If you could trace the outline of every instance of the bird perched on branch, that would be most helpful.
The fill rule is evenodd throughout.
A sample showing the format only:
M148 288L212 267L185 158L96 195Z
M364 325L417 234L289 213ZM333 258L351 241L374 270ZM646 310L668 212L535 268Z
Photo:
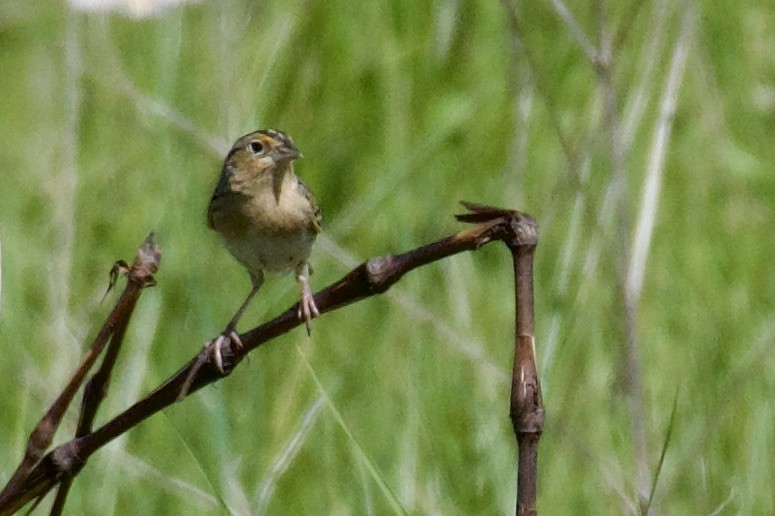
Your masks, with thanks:
M314 241L321 230L322 215L317 203L309 188L294 172L293 161L302 156L288 135L280 131L268 129L248 134L238 139L225 158L220 177L209 205L207 220L209 227L217 232L226 248L247 271L252 283L252 289L223 332L212 344L213 356L219 369L223 371L221 349L229 340L240 348L242 344L235 330L237 322L263 283L265 273L286 273L293 270L301 289L301 297L298 314L299 318L304 320L308 334L311 330L311 319L319 315L309 284L310 268L308 261Z

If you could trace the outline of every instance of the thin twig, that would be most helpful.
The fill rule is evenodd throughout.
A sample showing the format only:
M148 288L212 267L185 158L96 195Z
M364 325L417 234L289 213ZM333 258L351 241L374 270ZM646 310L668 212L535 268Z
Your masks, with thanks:
M112 372L116 362L130 318L139 297L139 290L138 295L128 298L127 316L117 320L112 332L106 353L101 366L87 383L84 391L78 423L76 428L75 437L80 437L89 433L92 429L94 420L100 405L106 396ZM141 288L154 285L153 279L145 276L145 269L142 278L133 276L139 268L147 267L145 263L151 263L154 270L158 269L159 253L154 242L154 236L152 232L139 250L134 266L125 270L131 278L127 285L134 283ZM61 515L74 477L67 477L61 482L50 513L53 516ZM111 287L115 280L116 266L111 272Z
M129 272L129 280L124 291L70 380L61 393L46 412L30 435L24 458L0 494L0 515L9 498L18 495L18 490L23 490L26 480L32 469L38 465L41 458L50 445L66 411L89 371L104 348L108 340L122 320L128 319L143 287L152 281L152 275L158 262L154 265L140 261L141 254L145 259L142 246L133 267ZM149 235L146 244L153 245L153 235Z
M589 158L588 153L583 154L575 148L589 148L592 141L597 138L600 132L597 127L594 112L590 116L590 124L587 132L574 148L569 135L564 131L561 121L560 110L550 92L550 88L539 65L540 61L524 39L522 25L516 9L509 0L501 0L501 4L506 16L506 21L515 46L515 50L521 54L526 64L526 71L524 75L533 84L543 100L548 112L552 126L557 136L567 166L568 178L580 191L585 192L588 187L588 176L586 172ZM595 215L590 205L583 204L584 211L592 219L598 221L597 226L603 225L604 221ZM598 51L598 54L592 65L596 70L602 60ZM562 203L549 203L551 211L555 210L551 206L562 206ZM594 98L592 104L597 103ZM550 214L548 220L552 219Z
M640 384L640 369L636 322L647 258L656 219L663 167L679 90L688 54L688 48L693 18L693 9L688 8L684 15L679 35L677 40L660 107L660 112L652 145L648 167L644 179L641 208L638 218L628 264L624 287L625 314L628 347L626 355L633 435L636 462L638 466L637 487L642 513L647 514L650 506L649 495L649 473L647 444Z
M624 286L624 302L628 349L626 355L632 426L636 461L638 466L637 487L642 514L648 514L655 486L649 487L649 470L647 456L646 434L640 388L640 368L636 338L636 322L648 255L656 220L665 155L670 136L679 91L687 58L693 18L693 9L689 6L684 14L660 105L660 110L645 176L640 210L628 262Z
M388 299L405 315L417 321L427 323L437 332L452 349L461 354L474 365L483 377L496 380L505 384L508 380L508 376L502 368L488 356L482 343L467 336L462 328L450 324L437 314L430 310L404 289L398 286L385 294ZM336 261L348 267L355 267L359 262L355 255L340 245L329 236L324 234L319 236L316 244L316 248L326 253Z

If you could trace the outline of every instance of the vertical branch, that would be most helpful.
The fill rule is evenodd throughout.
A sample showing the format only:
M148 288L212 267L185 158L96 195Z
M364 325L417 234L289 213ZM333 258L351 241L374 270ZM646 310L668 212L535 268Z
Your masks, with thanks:
M537 226L532 218L524 227L526 231L518 231L514 242L506 242L512 253L515 278L515 309L516 317L515 346L510 405L510 416L516 437L518 448L517 515L537 515L536 501L537 495L537 470L538 446L543 427L545 413L542 400L541 388L536 365L534 305L533 298L533 262L537 240Z
M533 259L538 240L538 229L536 220L524 213L465 202L461 203L472 213L455 216L460 222L479 223L503 221L509 225L507 235L503 240L512 253L515 277L515 319L516 325L515 350L510 401L510 415L518 446L518 471L516 515L537 515L536 501L537 495L537 451L545 415L536 364L533 289Z

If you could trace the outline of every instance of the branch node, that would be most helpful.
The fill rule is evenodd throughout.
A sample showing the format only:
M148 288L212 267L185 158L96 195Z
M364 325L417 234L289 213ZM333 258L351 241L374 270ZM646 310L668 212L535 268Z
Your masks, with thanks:
M57 479L61 480L65 478L74 478L86 462L80 458L77 452L77 440L73 440L62 446L57 447L52 451L51 458L52 462L55 466L57 471Z
M536 368L534 344L534 338L530 335L522 335L517 338L511 396L510 417L515 433L519 439L520 434L530 433L535 434L541 434L544 422L544 410L540 382Z
M504 241L511 250L517 246L529 245L536 246L538 241L538 224L532 216L522 212L473 203L461 200L462 204L470 213L456 215L456 219L462 222L475 223L479 224L490 223L490 230L501 234L497 237ZM488 240L493 235L487 235ZM487 239L481 243L486 243Z
M143 288L155 286L157 281L153 278L153 274L158 270L161 258L161 252L155 241L155 235L152 231L139 248L136 256L132 265L126 273L129 281L138 284Z
M371 292L381 293L387 290L396 280L389 281L394 271L395 259L395 255L386 255L372 258L366 261L365 268Z
M511 248L518 246L536 246L538 242L538 225L536 221L532 216L519 212L513 212L514 215L509 219L509 226L512 234L512 238L506 240L506 244Z

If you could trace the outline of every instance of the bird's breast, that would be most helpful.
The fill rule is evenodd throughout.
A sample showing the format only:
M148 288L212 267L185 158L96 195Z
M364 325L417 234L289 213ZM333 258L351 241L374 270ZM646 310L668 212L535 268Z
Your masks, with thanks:
M253 274L262 271L278 273L283 273L292 270L299 264L309 258L315 236L311 234L298 234L294 236L271 236L258 232L250 231L245 238L229 239L223 238L224 244L231 254Z
M284 272L292 269L309 257L316 235L313 209L306 197L299 190L297 181L284 184L278 200L270 189L264 188L250 195L234 193L223 200L224 205L212 211L212 226L220 235L225 246L234 257L250 271Z

